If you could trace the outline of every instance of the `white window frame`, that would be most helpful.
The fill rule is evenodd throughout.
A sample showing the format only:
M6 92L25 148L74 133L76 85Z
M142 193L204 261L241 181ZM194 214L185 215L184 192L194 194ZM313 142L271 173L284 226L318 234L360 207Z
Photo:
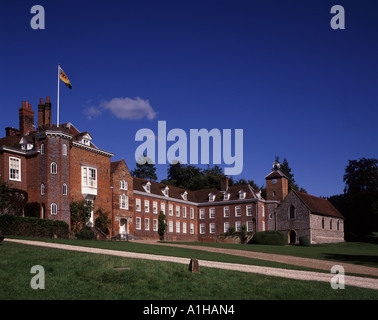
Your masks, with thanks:
M150 219L149 218L145 218L145 230L148 231L150 230Z
M224 218L226 218L230 217L230 208L228 207L224 207Z
M173 233L173 220L169 220L168 225L168 231L171 233Z
M173 216L173 204L169 204L169 216Z
M149 200L144 200L144 209L146 213L149 213L150 212L149 208L150 208L149 204Z
M126 194L121 194L123 195L120 195L120 209L128 210L128 196L124 195Z
M153 219L153 231L158 231L158 220L157 219Z
M194 208L190 208L190 219L194 219Z
M51 215L57 215L58 213L58 207L56 203L52 203L51 206Z
M235 224L235 230L236 232L240 232L241 230L241 225L242 227L241 221L236 221Z
M211 234L215 234L216 228L215 230L216 226L215 228L215 223L210 223L209 226L209 231Z
M120 183L120 189L123 190L127 190L127 188L128 186L126 181L125 180L121 180Z
M262 205L262 217L265 217L265 207L266 206Z
M165 214L165 203L161 202L160 205L160 211L164 213L162 214Z
M158 202L154 201L153 202L153 214L157 214L158 212Z
M201 225L200 223L200 234L205 234L206 230L206 226L203 222Z
M253 232L253 221L247 221L246 225L247 227L247 232Z
M62 146L62 156L67 156L68 155L68 151L67 144L64 143Z
M134 199L136 200L136 210L137 212L141 212L141 199L139 198Z
M183 222L183 226L182 231L185 235L187 232L187 223L185 222Z
M45 144L42 143L40 149L40 154L43 155L45 154Z
M180 233L180 221L176 221L176 233Z
M97 168L90 167L86 166L82 166L82 187L92 188L97 189Z
M190 234L194 234L194 224L192 223L190 223Z
M9 179L13 181L21 181L21 159L19 158L13 157L9 157ZM12 171L13 169L13 173Z
M185 218L187 218L187 207L183 207L182 213L182 217Z
M136 217L136 227L135 225L136 230L141 230L141 217Z
M45 185L43 182L41 185L41 195L45 195Z
M180 217L180 206L176 205L176 217Z
M230 227L230 223L228 222L224 222L224 233L227 233Z
M253 206L251 205L247 205L246 208L246 216L252 216L253 212Z
M64 183L62 187L62 194L64 195L68 195L68 188L67 184Z
M241 206L235 206L235 217L241 217Z
M215 219L215 208L209 208L209 219Z
M262 231L265 231L265 221L262 221Z
M205 209L200 209L199 212L199 219L205 219Z
M58 166L56 162L52 162L50 166L50 170L51 174L57 174L58 172Z

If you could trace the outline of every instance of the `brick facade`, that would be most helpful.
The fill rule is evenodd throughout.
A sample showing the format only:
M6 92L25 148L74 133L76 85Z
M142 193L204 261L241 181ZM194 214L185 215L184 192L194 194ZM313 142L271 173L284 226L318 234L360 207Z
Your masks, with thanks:
M222 179L220 189L205 189L194 191L186 190L156 182L132 177L124 160L111 162L113 154L98 148L91 142L92 138L88 132L81 132L71 123L63 124L58 127L51 123L51 102L47 96L46 103L41 98L38 108L38 127L34 129L34 113L29 102L23 102L19 112L20 129L6 128L6 136L0 139L0 181L8 182L11 187L27 191L29 202L38 202L41 208L40 217L65 221L70 225L70 202L75 201L88 200L94 205L91 220L92 226L96 218L95 211L100 208L109 213L111 220L110 236L125 235L133 235L143 239L158 239L158 216L161 211L165 212L167 225L165 239L176 241L225 241L221 236L232 226L238 231L245 224L250 233L267 230L280 230L288 234L288 241L296 242L301 235L307 236L313 243L336 241L343 241L343 217L325 203L293 192L288 193L288 180L280 170L278 163L274 163L273 170L266 178L267 200L262 198L259 190L253 190L250 185L236 186L229 186L227 178ZM319 204L326 209L322 215L309 209L313 205ZM290 205L295 207L294 217L290 217ZM304 198L309 204L305 205Z

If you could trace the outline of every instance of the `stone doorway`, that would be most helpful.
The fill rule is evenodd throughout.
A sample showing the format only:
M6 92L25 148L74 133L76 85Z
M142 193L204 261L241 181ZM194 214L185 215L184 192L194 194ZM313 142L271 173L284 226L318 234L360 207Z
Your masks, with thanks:
M123 218L121 219L120 220L120 226L119 233L122 234L126 234L127 232L127 219Z
M291 244L295 244L297 240L297 236L295 231L293 230L291 230L289 234L289 243Z

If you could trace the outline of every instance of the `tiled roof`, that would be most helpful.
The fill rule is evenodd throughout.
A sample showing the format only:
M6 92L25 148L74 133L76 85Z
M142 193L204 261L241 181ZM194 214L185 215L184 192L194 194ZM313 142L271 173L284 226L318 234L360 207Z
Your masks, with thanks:
M268 175L264 178L267 179L272 179L277 178L284 177L288 179L280 170L275 170L273 171Z
M292 190L299 198L308 208L313 213L321 215L331 216L340 218L344 218L340 212L326 199L321 198L317 197L301 192L293 190Z
M150 182L150 193L155 195L164 196L163 191L168 185L169 191L169 197L176 199L183 200L182 194L187 191L187 200L192 202L201 203L209 202L209 193L215 195L215 198L213 202L218 202L223 201L224 192L221 191L215 188L203 189L198 190L194 191L187 190L170 185L166 184L139 178L133 177L133 184L134 190L146 192L143 186L148 182ZM229 201L235 200L239 200L239 191L241 190L246 193L245 195L245 199L257 199L256 195L257 191L253 191L248 185L242 185L240 186L230 186L227 191L230 195Z

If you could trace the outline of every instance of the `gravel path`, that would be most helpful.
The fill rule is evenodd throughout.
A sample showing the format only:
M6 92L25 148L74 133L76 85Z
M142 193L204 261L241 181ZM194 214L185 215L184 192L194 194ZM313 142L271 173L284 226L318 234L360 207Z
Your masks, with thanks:
M206 267L224 269L245 272L263 274L269 276L274 276L300 280L307 280L327 282L330 283L331 279L336 275L329 273L323 273L276 268L247 265L201 260L199 262L200 267ZM134 258L161 261L171 262L189 265L191 259L158 255L129 252L123 251L104 249L86 247L62 244L36 241L13 239L5 239L4 241L36 246L75 251L90 253L101 254L124 257L127 258ZM378 290L378 279L358 277L346 275L345 278L345 286L355 286L365 288ZM165 246L169 244L161 244ZM202 251L204 247L200 247ZM205 248L208 249L215 249L213 248ZM147 243L145 240L143 243ZM187 246L191 248L193 246Z

